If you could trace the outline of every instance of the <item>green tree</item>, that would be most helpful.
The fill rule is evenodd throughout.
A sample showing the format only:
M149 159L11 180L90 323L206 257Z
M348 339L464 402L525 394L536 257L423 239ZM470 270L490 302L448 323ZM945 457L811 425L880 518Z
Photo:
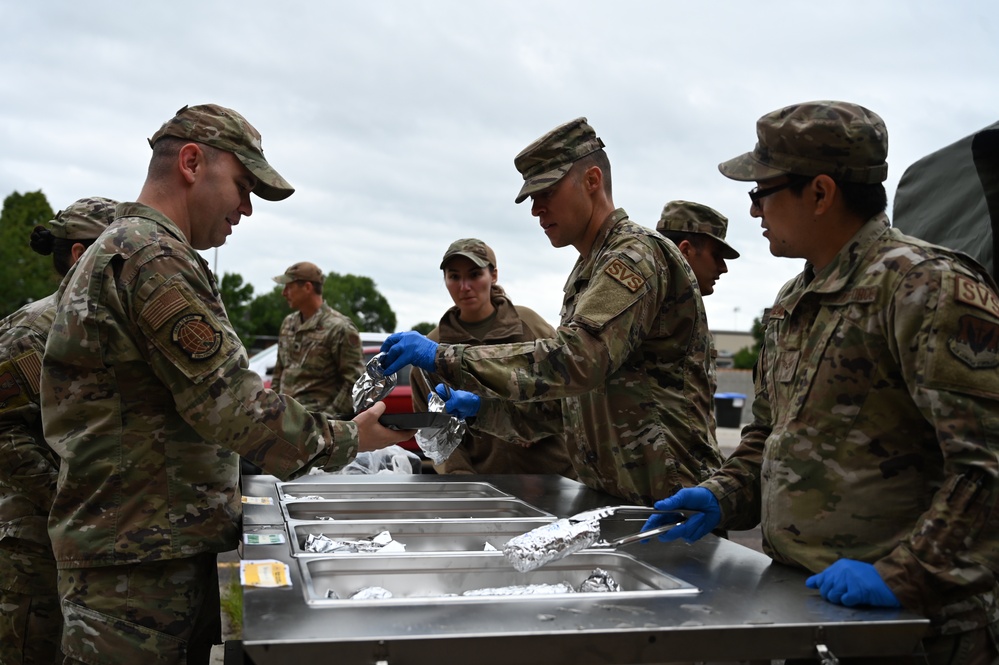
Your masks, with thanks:
M251 334L255 337L265 336L276 340L283 320L290 312L288 305L282 294L282 286L275 286L270 292L256 296L249 304L248 312Z
M253 297L253 285L244 282L242 276L237 273L224 273L219 283L220 295L234 329L239 336L244 346L249 349L255 340L249 315L249 307Z
M377 289L373 280L368 277L349 274L342 275L331 271L327 276L323 286L323 299L333 308L352 319L359 331L372 332L394 332L397 321L396 316L385 298Z
M424 335L426 335L433 330L436 326L436 324L429 322L421 322L412 326L412 330L419 332Z
M754 343L752 347L747 347L740 350L733 355L733 363L735 368L740 369L751 369L755 366L764 337L764 328L761 318L755 318L751 329L751 333L754 339Z
M49 295L57 289L60 280L52 265L51 256L42 256L32 251L29 240L32 229L39 224L43 225L54 217L54 213L45 196L41 191L22 194L15 192L5 198L0 216L0 283L3 287L0 297L0 316L6 316L27 303Z

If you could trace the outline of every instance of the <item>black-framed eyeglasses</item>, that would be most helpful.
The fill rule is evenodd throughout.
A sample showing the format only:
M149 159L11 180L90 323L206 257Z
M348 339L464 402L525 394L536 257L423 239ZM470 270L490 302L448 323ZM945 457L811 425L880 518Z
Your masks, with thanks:
M794 184L795 180L789 180L781 184L766 188L756 187L748 192L750 198L753 206L760 207L760 203L762 199L790 187Z

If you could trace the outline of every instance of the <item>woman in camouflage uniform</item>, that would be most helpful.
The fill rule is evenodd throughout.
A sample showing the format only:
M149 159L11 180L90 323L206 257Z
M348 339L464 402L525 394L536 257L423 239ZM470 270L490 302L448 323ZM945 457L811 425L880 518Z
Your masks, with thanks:
M501 402L493 399L491 406L481 409L474 419L468 420L468 429L462 442L445 462L435 467L438 473L474 474L529 473L556 474L576 478L565 447L560 400L530 403ZM479 239L460 239L450 245L441 263L446 285L454 304L442 317L438 326L427 336L435 341L476 345L522 342L554 336L554 329L534 311L526 307L513 305L497 282L496 258L492 249ZM412 397L415 412L427 412L427 396L443 380L436 374L415 370L411 373Z
M0 322L0 663L56 663L62 631L62 620L56 583L56 568L46 524L59 469L59 458L45 442L42 432L38 391L42 352L55 314L56 298L54 293L18 310ZM60 212L47 225L34 227L29 242L36 253L52 256L54 269L62 277L114 218L115 201L101 198L84 198Z

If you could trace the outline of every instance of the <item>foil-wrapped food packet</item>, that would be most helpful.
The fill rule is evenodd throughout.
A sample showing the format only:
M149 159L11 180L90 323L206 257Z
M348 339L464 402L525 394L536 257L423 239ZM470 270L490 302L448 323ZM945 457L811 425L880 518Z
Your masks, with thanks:
M554 522L537 528L515 537L506 542L503 548L504 555L513 567L520 572L527 572L540 567L547 563L560 559L593 544L600 536L599 519L574 521L563 518Z
M352 401L355 412L359 413L369 408L375 403L384 399L397 384L397 374L386 375L381 364L384 353L377 353L365 364L365 370L354 383L352 390Z
M620 584L612 577L608 571L598 567L582 582L578 590L581 593L589 593L598 592L602 593L609 592L617 592L621 590Z
M416 431L415 439L419 447L434 464L441 464L451 455L461 442L467 427L465 421L455 417L451 417L446 426L438 428L427 428ZM445 402L436 392L432 392L428 399L428 411L432 413L445 413Z

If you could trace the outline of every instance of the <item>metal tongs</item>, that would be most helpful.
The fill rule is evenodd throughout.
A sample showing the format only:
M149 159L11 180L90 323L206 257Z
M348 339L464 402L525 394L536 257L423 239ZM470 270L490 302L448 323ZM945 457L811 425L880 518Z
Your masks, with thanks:
M513 538L504 545L503 552L512 565L521 573L533 570L553 561L559 560L575 552L588 547L611 549L661 534L686 521L695 511L677 510L663 511L637 505L606 506L605 507L580 513L537 528ZM600 521L629 512L650 516L656 514L675 515L675 519L670 519L666 524L648 531L631 534L608 541L600 538Z
M616 516L620 512L633 512L649 516L657 514L674 515L676 519L670 519L662 525L647 531L629 534L609 541L599 538L588 546L592 548L613 548L648 539L666 532L683 523L697 512L688 510L657 510L643 506L633 505L635 506L613 506L584 512L569 518L571 520L601 520Z

